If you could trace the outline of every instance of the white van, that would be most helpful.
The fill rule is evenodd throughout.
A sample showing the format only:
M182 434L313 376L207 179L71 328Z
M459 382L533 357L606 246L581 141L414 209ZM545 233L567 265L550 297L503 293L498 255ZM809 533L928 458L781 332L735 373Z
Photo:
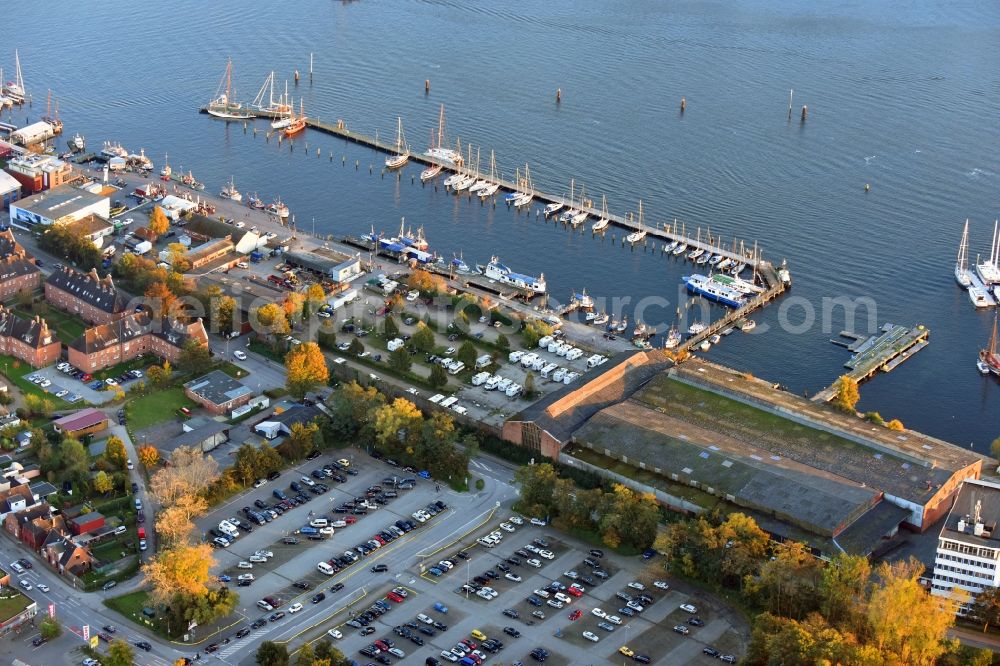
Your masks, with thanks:
M317 565L317 570L326 575L334 575L335 571L328 563L324 561L320 561Z
M572 347L565 343L561 343L557 348L555 352L559 357L565 357Z
M498 384L503 379L500 375L495 375L488 378L485 383L483 387L487 390L492 390L496 389Z
M224 533L236 539L239 536L239 532L233 524L228 521L224 520L218 524L218 529Z
M487 372L482 372L473 376L471 381L472 385L477 386L483 385L491 375Z
M538 343L538 348L547 348L554 338L550 334L541 338Z
M563 380L564 384L568 384L574 381L579 377L579 373L573 372L568 372L565 376Z
M430 400L428 401L434 404L439 404L443 399L444 401L445 396L441 394L435 394L435 395L428 399Z
M562 382L566 374L567 370L564 368L559 368L552 374L551 379L556 382Z
M547 351L551 353L556 353L557 350L563 343L556 339L553 339L547 347Z
M453 375L457 374L465 369L465 365L462 361L457 361L452 363L448 370L449 374Z
M522 357L524 356L525 352L520 350L516 350L509 353L508 359L510 363L515 363L519 362Z
M311 527L318 528L326 527L330 524L327 518L314 518L309 523Z
M484 368L488 366L492 363L492 359L490 355L484 354L476 359L476 368L479 369Z
M453 396L448 398L440 402L441 407L449 408L457 402L458 402L458 398Z
M466 415L468 412L467 408L463 406L459 405L454 405L452 408L453 411L461 415Z
M512 383L510 387L506 391L506 395L509 397L515 397L519 395L522 391L522 387L518 384Z

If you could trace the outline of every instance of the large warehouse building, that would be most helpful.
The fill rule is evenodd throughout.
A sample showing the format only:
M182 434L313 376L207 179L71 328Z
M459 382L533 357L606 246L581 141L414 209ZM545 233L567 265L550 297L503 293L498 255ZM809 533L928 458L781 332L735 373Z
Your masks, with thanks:
M583 385L558 391L510 419L503 428L504 438L561 461L605 468L626 463L647 479L663 481L658 487L682 496L684 488L696 489L699 496L751 514L774 536L804 540L819 552L831 553L839 549L867 553L902 526L919 531L926 530L948 512L963 480L979 478L984 458L976 453L912 431L901 433L868 424L775 388L772 384L701 360L692 360L673 368L662 353L653 351L622 355Z

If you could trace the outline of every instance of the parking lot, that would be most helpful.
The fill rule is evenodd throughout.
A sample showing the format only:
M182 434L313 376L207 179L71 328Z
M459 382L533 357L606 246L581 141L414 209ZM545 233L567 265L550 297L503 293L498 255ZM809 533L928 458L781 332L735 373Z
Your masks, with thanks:
M127 392L135 382L143 377L142 371L138 370L122 373L110 379L112 383L105 380L94 379L91 374L72 368L68 363L62 362L56 365L50 366L37 370L26 376L27 380L34 383L47 392L71 404L83 400L92 404L102 404L110 401L114 398L115 390L119 388Z
M217 638L217 655L229 662L249 662L260 640L286 641L290 651L321 638L333 639L350 659L399 661L384 649L373 658L358 652L386 639L405 654L403 663L422 663L428 656L449 663L444 651L459 660L459 640L469 640L474 630L503 644L494 657L479 639L476 648L489 659L530 662L534 648L547 650L546 664L621 663L623 646L654 663L716 663L720 660L702 653L705 648L740 657L748 638L745 627L733 628L731 613L708 598L679 591L654 560L647 562L610 553L590 554L590 547L523 518L520 526L511 521L512 486L487 476L487 487L476 495L436 489L433 481L417 480L415 487L340 528L324 540L311 540L299 531L317 516L339 521L355 514L333 513L346 501L366 496L368 488L392 478L412 475L361 454L325 454L234 500L198 522L205 534L223 518L242 517L242 508L258 500L273 505L275 489L290 490L290 482L342 456L357 473L339 484L326 480L331 489L294 508L217 551L216 574L229 576L235 586L240 574L253 574L254 581L239 590L242 621L226 630L227 645ZM349 565L329 576L319 571L316 563L343 556L402 519L416 523L412 513L438 500L448 508ZM255 605L266 596L281 603L271 612ZM491 534L502 536L491 548L478 541ZM626 616L627 602L619 593L643 608ZM248 561L257 551L264 551L263 562ZM688 634L674 633L674 626L687 628ZM693 603L694 614L680 608ZM629 587L629 583L642 584L642 591ZM395 588L397 601L386 599ZM568 599L557 603L556 591ZM703 626L688 624L695 617ZM372 605L381 599L384 609ZM613 618L599 617L594 609ZM655 586L657 579L669 589ZM597 641L583 637L588 631Z

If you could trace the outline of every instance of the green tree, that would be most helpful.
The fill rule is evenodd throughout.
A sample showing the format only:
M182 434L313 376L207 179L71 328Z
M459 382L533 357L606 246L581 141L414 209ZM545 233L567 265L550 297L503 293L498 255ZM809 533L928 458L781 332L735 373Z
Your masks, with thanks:
M412 366L412 360L411 355L405 347L399 347L389 354L389 366L400 372L408 372Z
M289 656L286 648L284 644L280 644L269 641L263 641L260 645L255 655L256 661L259 666L288 666L289 662Z
M979 594L975 598L968 616L970 620L983 625L983 632L986 633L991 625L995 626L1000 624L1000 588L992 587L987 587Z
M991 442L990 449L991 455L999 461L1000 461L1000 436Z
M464 363L467 368L471 368L475 367L477 352L475 347L470 341L465 341L459 348L456 357L460 362Z
M102 663L106 666L132 666L134 662L134 651L131 645L121 639L115 639L109 646L107 655L102 659Z
M422 352L429 353L435 348L435 337L433 331L421 321L414 333L411 341L416 349Z
M867 557L838 553L822 570L819 590L820 598L820 611L834 626L846 627L857 635L862 632L864 606L866 602L871 574L871 565Z
M417 444L423 432L423 416L419 409L411 402L403 398L396 398L393 402L376 408L371 415L377 441L387 452L403 452Z
M210 365L211 359L209 349L207 344L200 340L192 337L185 341L183 345L182 350L177 360L177 366L182 372L189 373L206 369Z
M294 423L291 425L290 434L281 445L281 451L288 459L295 460L299 460L315 448L315 444L319 429L316 423L312 422L310 423Z
M525 346L530 349L537 347L538 341L543 337L551 335L553 331L551 326L539 320L530 320L525 323L522 332L522 338Z
M742 586L746 577L756 572L766 557L769 540L767 533L762 530L751 517L741 513L731 513L718 528L718 540L724 544L724 552L721 565L722 574L738 582Z
M397 323L392 315L387 315L383 324L385 339L391 340L399 336L399 329Z
M822 569L821 563L800 542L788 542L778 547L774 556L763 564L759 576L753 586L754 593L761 604L770 612L795 619L802 619L809 613L819 609L819 588L821 583Z
M300 648L296 656L296 666L313 666L313 662L315 658L313 648L311 644L305 643Z
M557 477L556 469L548 462L524 466L518 469L515 474L515 481L521 486L521 493L518 505L523 512L531 516L543 518L549 516L553 511L555 505L553 500Z
M504 350L508 350L510 348L510 344L509 340L506 335L501 333L497 336L496 343L498 347Z
M94 478L93 485L94 491L101 494L107 494L113 490L113 484L111 479L106 472L102 471L97 472Z
M75 439L67 438L60 444L60 458L61 462L60 481L70 480L81 484L87 477L89 473L89 455L82 443Z
M306 342L295 346L285 355L286 385L290 394L295 398L300 399L320 385L326 384L329 380L329 371L324 354L315 342Z
M860 395L857 381L848 375L842 375L835 383L835 393L831 403L836 408L846 413L852 414L856 413L856 405L860 399Z
M523 388L523 390L525 397L530 398L534 397L536 395L535 380L534 375L531 371L526 374L525 382Z
M58 637L62 634L62 626L56 618L50 617L46 617L39 623L39 629L41 636L47 640L52 640Z
M359 356L365 351L363 343L356 337L351 340L349 345L348 352L355 356Z
M442 366L436 363L431 366L431 370L428 379L429 384L436 389L440 389L448 384L448 377L446 372Z
M128 455L123 441L118 436L111 436L107 441L104 456L109 463L119 469L125 469L128 459Z

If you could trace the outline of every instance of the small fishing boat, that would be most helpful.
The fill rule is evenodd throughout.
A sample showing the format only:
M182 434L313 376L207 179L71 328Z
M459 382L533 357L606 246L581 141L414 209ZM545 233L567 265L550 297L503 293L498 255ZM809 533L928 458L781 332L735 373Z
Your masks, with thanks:
M740 330L745 333L748 333L752 331L756 328L756 322L753 320L747 320L740 326Z
M583 310L592 310L594 306L594 302L593 297L588 294L585 288L581 293L574 293L571 302L576 307Z
M717 254L713 254L708 260L709 266L715 266L722 260L722 255Z
M592 311L585 312L585 323L592 323L597 318L598 314Z
M594 325L598 326L606 324L608 321L609 317L607 313L601 313L594 318L593 323Z
M990 369L988 365L980 360L976 362L976 366L981 375L985 376L990 374Z
M688 334L692 336L700 334L702 332L707 328L706 325L700 322L696 322L690 325L688 329Z
M715 266L716 270L724 271L733 265L733 261L729 258L722 258Z
M713 345L718 344L721 340L721 336L718 334L712 334L714 335L710 336L709 340Z
M626 315L618 324L615 328L615 332L619 333L623 333L627 330L628 326L628 318Z
M614 331L617 327L618 327L619 323L618 319L611 319L610 323L607 324L606 330L610 332Z
M701 351L706 352L710 350L712 345L712 343L708 340L704 340L700 343L699 347Z
M654 331L646 326L644 322L640 322L633 330L632 339L645 339L653 335Z
M274 202L266 206L267 212L283 219L287 218L289 215L289 208L277 197Z
M255 194L250 195L248 199L247 204L250 208L258 210L262 210L266 207L264 202Z
M468 265L466 264L461 256L457 257L453 257L451 261L451 266L456 272L464 274L469 274L472 272Z
M223 197L238 202L242 200L242 194L235 188L234 179L231 175L230 183L223 187L219 195Z
M711 257L709 254L705 253L698 258L696 262L697 265L704 265L709 263Z
M669 243L664 245L663 250L664 253L670 253L678 246L678 241L673 241Z
M682 334L675 327L671 327L664 342L664 348L671 349L677 347L682 340Z

